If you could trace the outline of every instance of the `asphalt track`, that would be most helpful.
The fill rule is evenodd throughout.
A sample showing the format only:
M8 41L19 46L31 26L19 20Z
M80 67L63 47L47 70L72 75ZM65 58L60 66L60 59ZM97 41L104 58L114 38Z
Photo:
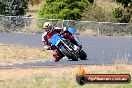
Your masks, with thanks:
M58 66L75 65L99 65L106 64L123 63L132 64L132 37L121 37L103 36L79 36L83 46L84 51L87 53L87 60L71 61L66 58L64 58L58 62L54 62L54 59L50 58L49 60L44 60L34 61L18 63L4 64L0 64L0 68L5 67L36 67L53 66ZM41 34L30 34L12 33L0 33L0 44L8 44L19 45L23 45L32 47L36 47L43 48L41 41Z

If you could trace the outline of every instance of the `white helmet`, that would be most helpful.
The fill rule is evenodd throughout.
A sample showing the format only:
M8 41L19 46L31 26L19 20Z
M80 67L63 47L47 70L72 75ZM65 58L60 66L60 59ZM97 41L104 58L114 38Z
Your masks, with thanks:
M44 27L45 29L51 27L53 25L49 22L45 22L43 25L43 29Z

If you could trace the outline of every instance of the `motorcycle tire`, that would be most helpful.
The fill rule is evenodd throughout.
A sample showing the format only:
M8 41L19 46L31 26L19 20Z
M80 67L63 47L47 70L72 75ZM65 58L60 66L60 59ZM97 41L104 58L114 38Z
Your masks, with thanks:
M72 53L67 50L69 49L66 49L63 45L60 49L61 52L70 59L72 59L74 61L78 61L78 57L77 59L76 56L72 54Z
M86 60L87 56L87 55L82 49L80 52L80 57L78 57L82 60Z

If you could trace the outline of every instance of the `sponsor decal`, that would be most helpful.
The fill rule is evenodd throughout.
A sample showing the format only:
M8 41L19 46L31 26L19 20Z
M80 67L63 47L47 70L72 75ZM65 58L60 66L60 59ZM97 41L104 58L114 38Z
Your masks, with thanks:
M116 84L117 83L130 83L131 79L131 76L128 74L86 74L85 70L80 66L78 70L78 74L76 76L76 80L79 85L83 85L87 83L88 84L93 83L91 84L95 83L99 84L100 83L104 83L109 84L107 83L112 83Z

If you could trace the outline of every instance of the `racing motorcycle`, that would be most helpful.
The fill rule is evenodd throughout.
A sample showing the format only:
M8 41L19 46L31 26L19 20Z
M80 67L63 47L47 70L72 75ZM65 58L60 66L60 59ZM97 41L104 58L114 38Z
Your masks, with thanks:
M53 46L57 47L57 49L65 56L69 58L67 59L73 59L71 60L76 61L80 58L82 60L86 60L87 56L85 52L83 51L81 42L80 41L76 34L76 29L74 28L68 28L68 30L73 36L74 34L74 37L78 43L80 45L76 45L73 43L68 39L64 38L64 36L58 33L54 34L49 40L49 41L52 45Z

